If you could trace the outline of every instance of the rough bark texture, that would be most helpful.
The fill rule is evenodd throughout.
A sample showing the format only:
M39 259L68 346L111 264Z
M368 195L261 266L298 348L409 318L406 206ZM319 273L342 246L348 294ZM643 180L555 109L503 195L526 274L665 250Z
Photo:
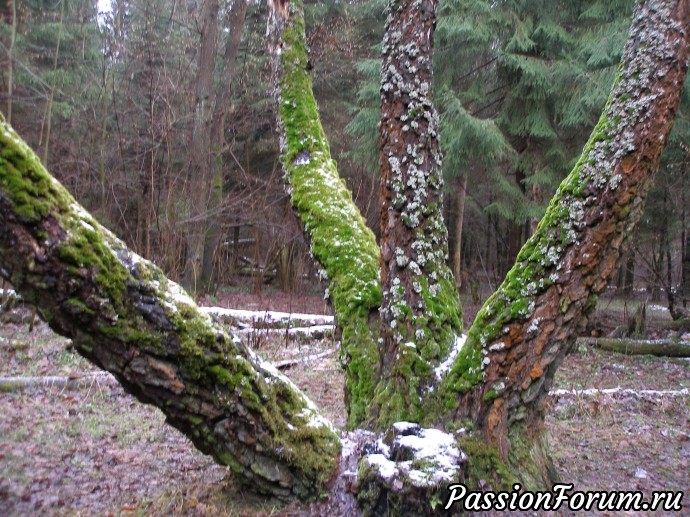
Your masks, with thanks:
M123 243L96 222L44 168L26 144L0 116L0 274L9 281L27 302L35 305L54 331L71 338L77 351L98 366L112 373L126 390L144 402L158 406L166 415L167 421L187 435L197 448L229 467L254 491L282 498L317 496L335 469L340 449L339 439L331 425L317 414L314 405L287 379L201 312L179 286L167 280L159 269L127 249Z
M542 403L556 370L595 306L597 298L617 269L619 258L638 221L662 151L678 107L687 68L690 13L687 0L650 0L637 5L619 74L604 112L575 168L560 186L535 234L520 251L517 261L504 282L479 312L467 339L441 389L452 417L473 419L503 460L508 460L528 486L542 483L550 477L547 460L535 469L534 455L544 457L539 441L542 418Z
M346 394L350 422L353 426L364 420L367 415L376 378L378 359L376 318L381 299L381 290L378 273L379 251L374 235L367 227L343 181L339 178L335 162L331 159L329 145L321 125L308 71L308 54L305 35L302 3L298 1L268 0L268 32L272 59L283 171L292 205L306 232L311 252L319 267L319 277L327 282L326 296L330 298L335 312L337 329L342 338L341 359L346 371Z
M446 262L448 255L447 231L442 216L442 160L439 144L439 118L431 100L433 40L438 2L434 0L391 0L383 43L383 58L381 72L381 115L380 136L381 188L380 192L381 228L381 277L383 288L383 302L381 311L383 356L382 375L374 401L374 411L378 410L377 420L381 426L400 420L421 420L422 393L433 381L433 369L447 353L455 337L462 329L462 316L455 283Z

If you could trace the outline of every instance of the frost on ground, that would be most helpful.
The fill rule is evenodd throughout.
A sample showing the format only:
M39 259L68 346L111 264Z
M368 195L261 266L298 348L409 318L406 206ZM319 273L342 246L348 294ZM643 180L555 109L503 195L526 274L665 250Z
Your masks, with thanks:
M43 387L0 393L0 514L4 516L119 515L233 515L356 516L356 508L344 511L332 501L281 506L250 499L234 481L227 468L215 465L210 458L199 453L184 436L164 423L163 413L126 395L118 385L97 378L77 389ZM580 490L640 490L646 495L657 490L688 490L690 479L690 397L681 393L690 387L690 361L614 354L582 346L566 358L555 377L553 391L564 390L559 403L552 399L546 422L550 445L560 478ZM347 424L343 395L343 375L332 340L286 341L280 333L270 331L255 350L265 360L275 363L300 358L286 373L317 405L321 413L343 430ZM0 326L0 376L64 377L73 378L96 370L68 348L68 341L54 335L42 322L29 334L27 324L6 323ZM222 302L263 310L268 302L286 312L298 302L275 296L260 299L236 294ZM361 431L344 434L343 455L382 437ZM350 484L337 492L339 497L352 496L362 452L352 455L354 462L342 467ZM323 312L321 296L299 298L299 313ZM671 517L678 514L656 512L653 517ZM648 477L635 476L642 467ZM638 397L629 392L650 394ZM597 514L577 513L577 517Z

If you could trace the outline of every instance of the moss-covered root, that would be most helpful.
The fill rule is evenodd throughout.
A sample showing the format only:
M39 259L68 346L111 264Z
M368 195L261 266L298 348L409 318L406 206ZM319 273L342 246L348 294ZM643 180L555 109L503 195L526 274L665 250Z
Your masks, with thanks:
M316 497L322 492L324 482L334 474L341 444L331 425L320 416L311 402L287 379L202 314L180 287L166 279L159 269L127 249L123 243L96 222L43 167L35 155L6 122L0 120L0 272L29 303L35 304L54 330L72 339L78 352L103 369L112 372L125 389L144 402L156 405L166 414L168 422L186 434L199 449L232 468L249 489L283 499Z
M646 0L638 4L616 82L604 111L575 168L560 186L536 232L519 253L516 263L496 293L486 302L469 331L468 338L440 390L450 414L472 417L506 459L511 447L509 429L524 422L529 427L541 420L541 403L557 368L596 304L597 297L617 269L619 258L638 221L679 103L687 68L690 33L690 10L687 0Z
M364 418L362 408L368 407L376 375L377 353L376 336L367 330L370 318L378 309L381 299L379 275L379 252L373 233L368 229L343 181L339 177L335 163L331 158L329 145L321 125L308 71L308 58L302 0L268 0L268 35L272 59L281 147L281 160L292 204L303 226L322 279L327 282L326 296L333 302L338 328L343 332L342 357L347 377L347 395L351 423L356 424Z

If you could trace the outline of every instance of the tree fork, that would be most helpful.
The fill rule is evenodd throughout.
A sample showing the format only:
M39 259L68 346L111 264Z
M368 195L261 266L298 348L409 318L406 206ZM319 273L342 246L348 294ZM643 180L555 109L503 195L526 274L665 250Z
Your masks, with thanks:
M648 0L637 4L619 73L604 111L575 168L560 186L537 230L521 250L515 264L500 287L485 304L469 331L467 340L440 389L453 418L468 418L476 423L490 445L497 449L503 459L521 468L530 458L529 450L538 445L543 417L542 402L551 384L554 373L594 309L598 295L616 272L620 257L636 226L679 104L687 69L690 19L689 0ZM533 485L549 481L548 473L531 471Z
M340 454L340 440L330 424L318 414L315 407L292 383L201 312L180 286L168 280L159 268L127 249L113 234L99 225L43 167L36 156L0 115L0 273L28 303L34 304L53 330L72 339L76 350L97 366L112 373L125 389L143 402L157 406L166 414L167 422L186 434L198 449L231 468L250 490L283 499L315 497L323 492L324 483L333 475Z

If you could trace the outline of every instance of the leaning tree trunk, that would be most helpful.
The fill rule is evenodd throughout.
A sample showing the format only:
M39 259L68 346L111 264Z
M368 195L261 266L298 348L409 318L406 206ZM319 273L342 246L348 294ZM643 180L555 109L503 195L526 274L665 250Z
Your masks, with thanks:
M346 374L346 395L350 425L356 425L367 417L376 380L379 358L377 346L378 331L376 321L381 300L381 288L379 280L379 251L374 235L367 227L343 181L339 178L335 162L331 159L329 144L321 125L308 70L308 59L302 1L268 0L268 33L274 78L281 151L281 161L292 204L306 232L311 252L319 267L319 277L327 283L326 296L330 298L336 315L337 330L341 338L341 358Z
M28 302L35 305L54 331L71 338L77 351L96 365L112 373L125 389L142 401L160 407L169 422L189 437L196 447L232 469L251 490L285 499L314 497L323 492L323 483L333 475L339 456L340 442L330 423L319 416L315 407L292 383L201 312L180 287L167 279L157 267L127 249L114 235L99 225L44 168L31 150L0 115L0 272Z
M540 486L551 478L546 454L542 447L543 402L555 372L596 305L597 298L617 269L619 259L641 215L644 203L678 107L686 74L690 33L690 9L688 0L650 0L638 4L618 75L606 107L575 168L560 186L536 232L520 251L516 263L501 286L485 304L468 333L468 337L440 390L443 406L454 408L444 416L458 420L468 418L475 422L484 438L527 486Z

